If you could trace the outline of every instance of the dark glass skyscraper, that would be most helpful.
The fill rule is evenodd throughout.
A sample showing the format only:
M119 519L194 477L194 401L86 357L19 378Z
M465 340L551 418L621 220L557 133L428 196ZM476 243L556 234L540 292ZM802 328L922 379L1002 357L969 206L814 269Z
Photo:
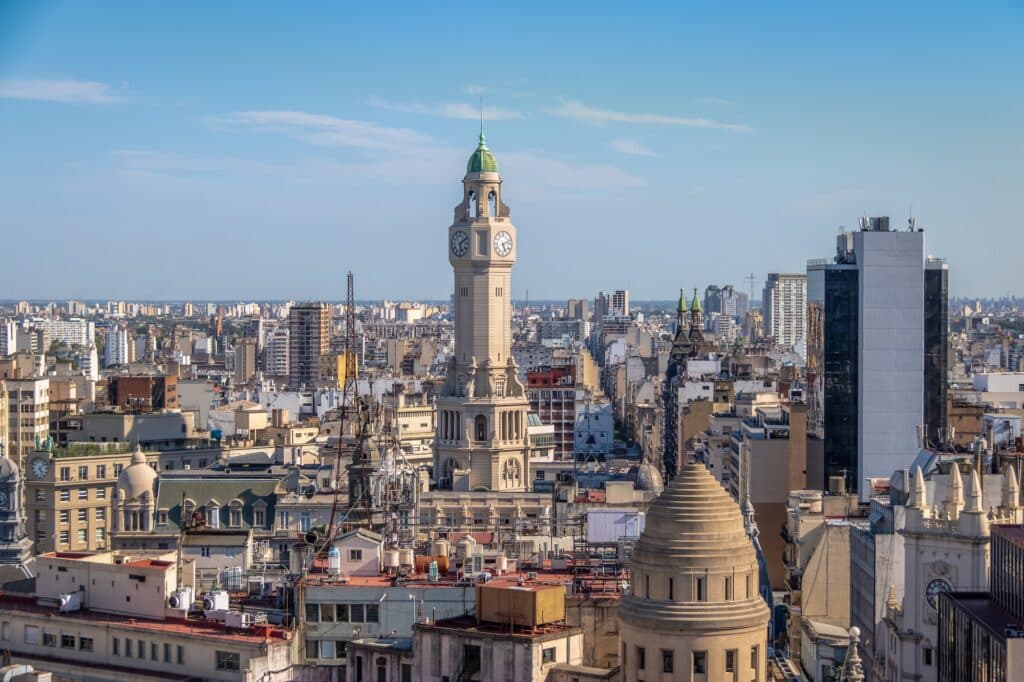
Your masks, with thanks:
M925 264L925 370L924 421L927 441L937 444L941 443L948 437L947 400L948 366L948 267L941 259L929 258Z

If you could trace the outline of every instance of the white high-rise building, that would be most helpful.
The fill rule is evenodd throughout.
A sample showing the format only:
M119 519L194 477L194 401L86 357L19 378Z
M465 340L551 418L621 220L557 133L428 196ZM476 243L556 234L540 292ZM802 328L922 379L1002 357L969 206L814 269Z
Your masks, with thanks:
M81 353L78 357L80 368L85 376L94 381L98 380L99 376L99 364L97 348L94 344L90 344L86 350Z
M0 358L17 352L17 335L18 327L14 320L8 319L2 319L0 322Z
M806 306L807 286L807 276L801 273L769 273L763 292L762 306L764 313L765 335L772 337L777 344L789 347L797 346L806 339L806 326L807 310Z
M70 345L87 346L95 341L95 325L94 321L77 318L69 318L67 319L55 319L42 321L42 325L47 331L51 341L57 341Z
M109 330L106 334L105 361L105 367L111 367L129 364L129 342L127 329L119 327Z
M460 491L523 492L529 487L527 416L529 405L511 351L511 271L516 259L517 235L502 197L502 183L495 158L488 149L482 130L477 148L470 157L463 181L463 200L455 209L453 222L447 233L449 260L454 272L455 353L449 364L445 383L437 399L437 428L434 471L439 488Z
M265 347L264 364L264 374L273 377L285 377L290 375L289 350L289 329L283 326L274 330L267 339Z

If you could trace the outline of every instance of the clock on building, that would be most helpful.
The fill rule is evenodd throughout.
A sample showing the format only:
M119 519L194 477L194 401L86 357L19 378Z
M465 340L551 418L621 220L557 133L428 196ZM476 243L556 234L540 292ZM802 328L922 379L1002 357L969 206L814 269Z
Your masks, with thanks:
M933 609L937 609L938 603L938 595L942 592L950 592L952 588L949 582L942 578L935 578L927 584L925 592L928 603Z
M451 252L457 257L462 257L468 252L470 243L469 236L463 231L459 230L454 232L451 238Z
M32 473L37 478L42 478L46 476L48 469L48 465L45 459L36 458L32 463Z
M512 238L508 231L499 231L494 238L494 249L497 254L502 257L508 256L512 249Z

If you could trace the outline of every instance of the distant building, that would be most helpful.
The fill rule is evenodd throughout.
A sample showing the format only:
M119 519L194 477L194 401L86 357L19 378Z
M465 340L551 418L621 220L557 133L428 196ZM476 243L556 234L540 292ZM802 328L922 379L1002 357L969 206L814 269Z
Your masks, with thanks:
M106 331L105 340L105 367L111 367L127 365L129 361L129 337L127 329L120 327Z
M166 409L175 409L179 407L178 388L178 380L176 375L165 375L161 376L114 376L109 379L108 390L108 403L125 411L136 413L158 411Z
M762 308L764 316L764 334L774 340L777 344L788 347L794 347L806 339L807 298L807 274L769 273L762 295Z
M289 337L289 385L292 390L306 389L313 390L319 385L324 368L320 366L329 349L330 333L330 307L323 303L310 302L295 305L290 309L288 321Z
M244 338L234 345L234 380L236 384L245 384L256 375L257 368L257 358L258 340L254 338Z

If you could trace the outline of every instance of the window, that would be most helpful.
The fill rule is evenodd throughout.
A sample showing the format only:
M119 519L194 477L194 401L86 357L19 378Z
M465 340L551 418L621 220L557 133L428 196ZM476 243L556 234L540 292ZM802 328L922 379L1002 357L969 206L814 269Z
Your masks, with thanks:
M211 528L215 529L220 527L220 510L217 506L211 505L207 508L206 518L208 526Z
M184 650L184 645L177 645L176 654L176 662L180 665L184 665L185 661Z
M645 670L645 647L636 647L637 669L640 670Z
M311 527L311 516L309 512L300 512L299 530L302 532L306 532L310 531Z
M645 596L649 599L651 595L650 588L650 576L645 574Z
M61 523L70 523L70 510L61 510L59 513L59 518Z
M319 622L320 608L318 604L308 603L306 605L306 622Z
M45 501L45 492L41 489L37 488L35 492L35 498L37 502L41 502Z
M88 500L88 488L79 488L78 490L77 499L80 500Z
M112 640L112 655L116 656L120 656L120 639L115 636Z
M365 609L363 604L350 604L350 622L355 623L361 623L365 621L364 614Z
M261 528L265 526L265 512L262 510L254 510L254 526Z
M725 577L724 581L725 583L725 600L729 601L733 600L733 583L731 577Z
M412 682L412 669L411 664L403 663L401 666L401 678L400 682Z
M70 481L71 479L70 467L60 467L60 481Z
M106 520L106 508L96 508L95 513L95 517L97 521L102 521Z
M336 617L338 622L349 622L349 610L347 604L336 604Z
M77 543L82 544L87 543L87 534L88 528L79 528L76 533L76 537Z
M223 670L238 671L240 668L240 657L238 653L220 651L216 651L216 670Z
M751 652L750 668L756 672L759 668L759 647L755 645L752 647ZM755 682L756 682L757 678L755 675Z
M662 673L673 673L674 669L674 658L673 656L674 652L670 650L661 650L662 660Z
M61 648L70 649L75 649L75 635L65 635L61 634Z
M106 479L106 465L97 465L96 470L96 479Z
M555 662L556 658L556 650L553 646L549 648L544 648L542 651L542 665L551 663Z
M334 653L336 658L346 658L347 641L343 640L335 640L335 649Z
M320 622L334 622L335 618L335 609L333 604L321 604L320 608L321 614Z
M96 530L96 540L99 544L105 542L106 538L106 529L103 527L97 527Z
M125 645L125 655L128 659L132 657L132 640L126 637L124 641Z
M57 638L56 634L52 633L47 633L43 632L43 645L50 647L56 647L57 643Z
M119 475L121 472L123 468L123 464L117 463L113 465L113 473L115 477Z
M285 511L281 511L278 515L278 529L288 529L290 524L289 512Z
M923 657L924 665L932 666L933 651L932 648L926 647L923 650ZM1024 385L1021 386L1024 388Z
M88 480L88 466L78 466L78 480Z
M59 540L60 544L65 545L70 545L70 530L61 530L60 533Z
M88 519L88 509L79 509L77 514L77 518L79 522L86 522Z
M94 649L94 642L93 638L87 637L79 637L79 649L82 651L92 652Z
M701 577L695 578L696 586L695 592L696 596L696 600L701 602L706 600L705 578Z
M736 672L736 662L737 654L736 650L727 650L725 658L725 671L731 673Z
M706 674L707 670L707 653L702 651L693 652L693 674Z
M65 502L70 502L70 489L62 489L60 492L60 501Z
M40 644L41 631L39 626L29 625L24 625L24 642L27 644ZM72 648L73 646L73 637L72 639Z
M362 549L349 549L349 561L362 561Z
M670 577L668 580L668 598L670 601L674 600L674 579Z
M157 524L163 526L168 525L168 513L165 509L158 512L158 519Z
M171 645L168 643L163 643L163 663L171 663Z
M107 496L106 488L102 487L98 487L96 490L96 494L95 496L97 500L105 500Z
M365 611L365 622L370 623L375 623L379 622L379 604L367 604Z
M150 650L150 654L151 660L155 661L159 661L159 645L155 642L151 642Z
M536 473L536 480L542 481L545 480L545 472L542 470L537 470Z

